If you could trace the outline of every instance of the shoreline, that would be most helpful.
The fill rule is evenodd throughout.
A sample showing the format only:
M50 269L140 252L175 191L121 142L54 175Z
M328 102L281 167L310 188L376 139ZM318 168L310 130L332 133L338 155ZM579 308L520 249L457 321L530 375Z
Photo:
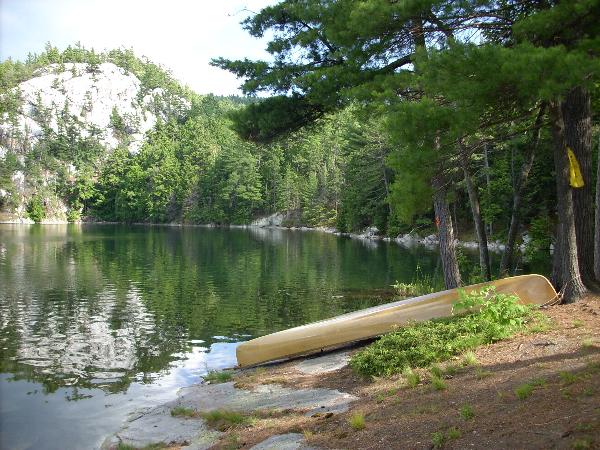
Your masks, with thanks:
M412 386L400 374L369 379L356 375L348 365L349 359L365 343L333 352L245 369L232 370L226 382L205 381L180 389L176 400L134 413L123 425L105 440L102 449L115 450L122 444L144 449L147 445L160 445L172 449L217 449L240 448L260 450L284 448L288 449L365 448L376 450L396 448L401 441L404 448L432 449L440 435L448 448L592 448L600 435L597 403L600 393L595 382L600 370L600 297L590 296L577 303L551 306L543 311L551 322L550 328L531 333L522 333L501 341L474 349L470 363L461 357L455 357L436 366L446 375L441 388L434 385L428 369L416 369L420 379ZM589 447L575 447L576 442L589 442ZM553 423L551 433L543 424Z
M318 232L365 241L378 241L394 243L406 248L421 246L431 250L438 246L439 242L435 234L422 237L416 234L406 233L395 238L378 234L378 230L374 227L369 227L359 233L343 232L331 227L285 226L274 223L265 223L272 215L254 220L248 224L201 224L172 222L168 223L133 222L128 225L135 225L169 227L185 227L235 229L264 229L309 232ZM110 225L126 225L126 222L108 221L85 221L71 222L60 220L46 220L36 224L29 219L17 219L0 221L0 225L8 224L19 225L76 225L87 224ZM470 250L478 250L479 244L475 241L463 241L455 239L456 246ZM488 242L488 250L495 253L502 253L505 249L505 244L499 241ZM524 244L516 248L521 251L525 250Z

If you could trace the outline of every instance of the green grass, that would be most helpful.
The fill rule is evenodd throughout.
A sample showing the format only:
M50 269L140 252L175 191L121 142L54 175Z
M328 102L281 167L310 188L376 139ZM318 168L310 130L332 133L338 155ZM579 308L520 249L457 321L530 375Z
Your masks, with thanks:
M471 420L475 415L473 408L470 405L466 404L460 408L460 413L461 417L465 420Z
M448 439L457 439L461 437L462 435L461 431L457 428L455 427L451 427L447 432Z
M532 393L534 389L534 386L528 383L526 383L519 386L515 389L515 394L519 400L524 400L529 397Z
M427 367L473 349L480 345L498 341L525 329L535 317L531 308L518 304L517 296L510 296L495 293L493 289L485 288L477 294L460 294L460 301L455 304L454 309L462 315L407 325L390 334L385 335L377 341L354 355L349 364L358 373L368 376L388 376L400 372L406 367ZM467 358L470 363L477 359L472 355Z
M445 367L444 372L445 374L450 376L454 376L455 375L459 372L460 368L457 365L453 364L449 364Z
M411 282L409 283L402 283L397 281L392 287L395 289L397 295L401 297L412 297L431 293L444 288L438 284L436 284L431 276L423 274L419 266L417 266L415 273Z
M442 379L435 376L431 378L431 383L434 389L440 391L438 390L443 390L447 389L447 385L445 381Z
M458 439L462 436L462 432L456 427L452 427L447 430L446 434L445 432L439 431L432 433L432 442L433 448L439 448L443 447L448 440Z
M590 338L585 338L587 339L583 339L581 343L581 347L584 349L589 349L594 346L594 341Z
M593 427L594 426L590 423L580 423L576 425L576 430L578 431L587 432L592 431Z
M127 444L120 442L117 446L116 450L155 450L164 449L168 446L164 443L157 443L149 444L143 447L137 447Z
M492 372L485 370L479 367L478 366L475 372L475 375L478 380L481 380L486 378L490 376L492 376Z
M574 374L570 372L564 371L559 373L561 380L564 385L570 385L576 382L578 379L577 375Z
M406 383L406 385L410 388L414 388L421 382L419 374L415 372L409 367L405 367L402 372L402 374Z
M196 415L197 413L196 411L190 408L180 407L176 407L171 410L171 416L178 417L192 417Z
M574 320L573 319L572 326L575 328L579 328L584 326L585 324L582 320L578 319Z
M463 365L466 366L475 366L479 363L476 356L474 352L471 351L467 351L463 356Z
M350 426L356 431L358 431L364 429L366 425L365 424L365 418L363 413L357 412L353 414L352 414L349 419L348 421Z
M546 380L543 378L534 378L527 383L534 387L542 387L546 385Z
M443 432L436 432L432 433L432 443L434 448L440 448L445 444L446 440L446 438Z
M586 366L586 370L592 373L600 372L600 361L595 361L588 363Z
M575 450L584 450L592 448L592 444L591 440L587 438L582 438L584 439L578 439L573 442L572 447Z
M233 371L209 371L203 378L204 382L217 383L222 383L226 382L231 381L233 375Z
M200 414L206 421L208 425L220 431L225 431L237 425L246 424L250 422L249 418L237 412L226 410L214 410Z
M442 378L444 374L442 370L439 366L435 365L429 369L431 376L433 377Z

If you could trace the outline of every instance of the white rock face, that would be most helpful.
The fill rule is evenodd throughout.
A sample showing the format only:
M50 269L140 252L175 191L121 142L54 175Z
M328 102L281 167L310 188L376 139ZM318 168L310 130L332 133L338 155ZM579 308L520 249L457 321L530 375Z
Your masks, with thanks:
M49 125L54 131L58 130L57 117L64 111L77 118L80 135L87 138L93 128L97 131L100 143L110 150L117 148L119 141L109 121L114 108L124 122L130 141L128 147L131 152L137 152L142 144L145 133L153 128L159 118L166 119L168 115L183 115L190 107L189 102L182 98L171 98L160 88L144 92L140 80L134 75L111 63L101 63L95 72L90 71L88 64L80 63L66 63L63 67L53 64L37 71L32 78L20 84L17 88L21 93L22 107L15 120L10 121L6 113L0 120L0 136L13 136L15 131L19 131L32 145L43 135L39 115L46 117Z

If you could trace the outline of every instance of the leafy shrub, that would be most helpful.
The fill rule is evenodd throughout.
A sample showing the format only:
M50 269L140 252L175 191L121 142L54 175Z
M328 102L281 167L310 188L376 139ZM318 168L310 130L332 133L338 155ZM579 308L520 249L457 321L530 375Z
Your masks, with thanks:
M45 216L45 210L43 202L40 196L36 195L30 201L27 206L27 213L30 219L36 223L40 223Z
M454 311L467 311L463 315L411 324L386 335L353 356L350 363L354 370L365 375L389 375L400 372L406 367L427 367L434 363L445 360L483 344L491 343L505 338L524 328L525 323L532 315L531 308L518 304L518 296L495 293L494 287L485 287L481 291L468 294L464 292L459 292L459 300L454 306Z

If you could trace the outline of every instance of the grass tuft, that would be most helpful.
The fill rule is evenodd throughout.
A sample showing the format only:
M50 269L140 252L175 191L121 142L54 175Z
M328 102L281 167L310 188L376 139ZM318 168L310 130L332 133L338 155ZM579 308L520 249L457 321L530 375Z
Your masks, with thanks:
M176 407L171 410L171 416L176 417L192 417L196 415L197 413L194 409L182 407Z
M585 338L587 339L583 339L581 343L581 347L584 349L589 349L593 347L594 346L594 342L593 339L589 338Z
M365 428L365 419L364 414L360 412L355 412L349 419L349 424L355 431L359 431Z
M577 375L574 374L570 372L564 371L563 371L559 373L560 378L564 385L570 385L576 382L578 379Z
M440 391L438 390L443 390L447 389L447 383L442 379L435 376L431 378L431 383L434 389Z
M121 442L117 445L116 450L158 450L167 448L166 444L161 442L159 443L152 443L147 445L143 447L138 447L127 444Z
M429 370L432 377L442 378L444 374L442 370L439 366L435 365L431 367L430 368Z
M235 426L249 423L249 418L237 412L226 410L213 410L208 412L200 413L200 416L205 419L208 425L220 431L226 431Z
M461 437L462 435L461 431L456 427L451 427L448 431L447 433L448 439L457 439Z
M478 360L474 352L471 351L467 351L463 356L463 365L466 366L474 366L479 364Z
M515 395L516 395L518 399L523 400L529 397L532 393L534 389L534 386L528 383L526 383L519 386L515 389Z
M414 388L421 382L419 374L415 372L409 367L405 367L402 373L403 376L407 386L410 388Z
M437 431L439 432L436 432L432 433L432 443L434 448L441 448L444 444L446 442L446 438L443 432Z
M233 371L209 371L203 378L204 382L217 383L222 383L226 382L231 381L233 375Z
M586 450L592 448L592 444L591 440L587 438L582 438L584 439L578 439L573 442L572 447L575 450Z
M473 408L470 405L466 404L460 408L460 413L461 417L465 420L471 420L475 415Z
M584 326L585 324L582 320L578 319L574 319L572 323L573 328L579 328Z
M447 430L446 434L445 432L439 431L432 433L432 440L433 448L439 448L443 447L445 443L449 440L457 439L462 436L462 432L456 427L452 427Z
M492 376L492 372L485 370L478 366L475 372L475 375L478 380L481 380L486 378Z

